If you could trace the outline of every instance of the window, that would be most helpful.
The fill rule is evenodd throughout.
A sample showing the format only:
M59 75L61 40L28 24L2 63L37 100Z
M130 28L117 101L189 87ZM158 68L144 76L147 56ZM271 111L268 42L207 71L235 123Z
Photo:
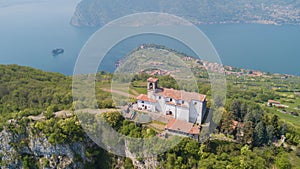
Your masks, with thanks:
M194 102L194 105L197 105L197 102Z
M184 101L182 101L182 104L184 104Z
M170 111L166 111L166 115L172 115L172 111L168 110Z
M153 88L153 83L149 83L149 88L147 89L152 90Z
M172 98L170 98L170 102L172 102Z
M144 101L141 102L144 103Z
M159 96L159 99L161 99L161 96Z

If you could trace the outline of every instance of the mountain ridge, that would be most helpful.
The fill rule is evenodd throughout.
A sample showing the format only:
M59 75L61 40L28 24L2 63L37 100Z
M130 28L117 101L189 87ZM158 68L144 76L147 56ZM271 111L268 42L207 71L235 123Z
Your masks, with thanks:
M184 1L176 0L171 1L169 0L150 0L146 1L136 0L127 0L123 1L119 0L110 1L106 0L84 0L79 3L71 20L71 25L78 26L97 27L102 26L111 21L120 17L135 13L144 12L159 12L173 14L184 18L195 24L241 23L248 23L271 24L277 25L286 24L300 25L300 1L296 0L281 1L277 0L273 1L264 0L260 1L252 1L248 0L242 1L231 1L227 0L223 1L219 0L215 1L201 0L188 0Z

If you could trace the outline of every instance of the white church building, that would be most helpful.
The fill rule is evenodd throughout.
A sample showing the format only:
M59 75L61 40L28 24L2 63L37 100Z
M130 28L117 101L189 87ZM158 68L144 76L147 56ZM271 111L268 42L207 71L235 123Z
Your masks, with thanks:
M137 103L138 109L143 110L147 110L153 112L161 113L167 115L173 116L174 119L190 123L201 124L206 110L206 102L207 104L206 96L195 92L187 92L182 90L178 90L158 87L158 78L149 78L147 81L147 95L142 94L137 97Z

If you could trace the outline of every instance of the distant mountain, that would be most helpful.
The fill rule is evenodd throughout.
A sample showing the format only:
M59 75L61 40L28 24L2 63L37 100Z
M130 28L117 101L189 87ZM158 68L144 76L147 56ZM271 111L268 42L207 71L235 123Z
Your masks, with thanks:
M291 24L300 25L300 0L288 0L284 1L280 0L216 0L212 1L208 0L132 0L82 0L78 5L70 23L75 26L88 26L93 27L101 26L119 17L139 12L163 12L177 15L185 18L196 24L231 23L246 23L277 24Z
M37 0L39 1L35 0L0 0L0 8L5 7L7 7L16 5L29 4L27 3L42 2L46 0Z

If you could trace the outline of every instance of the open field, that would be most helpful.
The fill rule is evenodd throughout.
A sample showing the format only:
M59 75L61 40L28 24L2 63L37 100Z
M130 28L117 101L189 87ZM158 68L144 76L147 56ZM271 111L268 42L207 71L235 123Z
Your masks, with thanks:
M294 116L289 114L285 114L277 110L273 110L275 111L272 111L272 115L273 114L277 115L280 119L282 121L298 129L299 129L299 133L300 131L300 117L298 116Z
M290 152L289 154L288 152L288 157L290 162L293 166L295 169L300 169L300 157L297 156L295 152Z

